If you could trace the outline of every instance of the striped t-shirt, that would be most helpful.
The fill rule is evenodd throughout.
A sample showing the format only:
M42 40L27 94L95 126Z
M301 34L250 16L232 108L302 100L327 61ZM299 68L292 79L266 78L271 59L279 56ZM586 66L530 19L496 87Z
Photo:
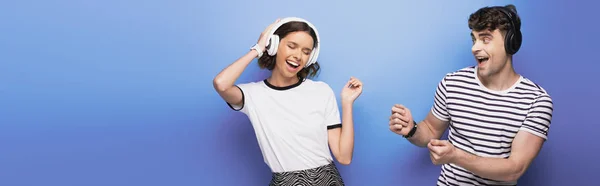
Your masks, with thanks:
M482 85L477 76L476 67L467 67L454 72L448 73L438 85L432 109L433 115L444 121L449 121L449 141L457 148L481 157L508 158L511 153L511 144L518 131L529 132L546 140L552 115L553 107L552 99L544 89L530 80L522 77L509 89L502 91L496 91L488 89ZM516 182L504 182L487 179L476 175L465 169L454 164L444 164L441 169L441 173L438 178L437 185L516 185Z

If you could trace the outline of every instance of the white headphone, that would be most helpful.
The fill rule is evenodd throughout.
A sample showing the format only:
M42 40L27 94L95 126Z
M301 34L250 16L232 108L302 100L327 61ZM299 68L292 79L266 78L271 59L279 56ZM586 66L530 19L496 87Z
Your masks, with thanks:
M275 31L281 26L286 23L295 21L302 22L303 22L309 25L314 31L317 38L315 42L316 42L315 48L313 49L305 66L305 68L316 62L319 54L320 44L320 40L319 35L315 26L311 23L304 19L295 17L289 17L281 19L276 25L274 25L269 33L267 42L266 46L268 46L267 51L270 56L272 56L276 55L280 39L278 35L274 34Z

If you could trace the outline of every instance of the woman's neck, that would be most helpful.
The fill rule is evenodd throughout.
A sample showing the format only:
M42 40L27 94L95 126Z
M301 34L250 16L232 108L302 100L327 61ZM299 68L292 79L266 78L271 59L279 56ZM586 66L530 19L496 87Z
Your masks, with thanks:
M279 87L285 87L293 85L298 83L301 80L297 77L284 77L276 75L276 73L273 73L267 80L271 85Z

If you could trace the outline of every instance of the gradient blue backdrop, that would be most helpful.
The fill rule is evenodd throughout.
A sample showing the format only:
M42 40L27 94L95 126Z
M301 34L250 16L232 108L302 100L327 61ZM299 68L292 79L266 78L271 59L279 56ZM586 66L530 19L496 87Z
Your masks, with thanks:
M244 114L231 111L212 88L212 78L222 69L249 50L265 27L278 17L295 16L306 18L318 26L322 39L321 63L323 72L316 79L326 81L337 93L350 76L361 78L365 85L364 93L355 103L355 155L352 165L339 167L347 185L434 185L441 167L431 164L427 150L415 147L399 136L389 132L387 124L391 106L396 103L408 105L417 119L422 119L429 110L436 85L444 74L475 63L470 52L471 43L467 23L469 14L484 6L514 3L522 17L524 38L523 48L514 58L517 71L544 87L553 98L555 110L548 140L540 154L520 181L520 185L589 185L595 182L600 164L597 160L600 149L595 135L600 128L597 117L598 106L598 36L597 3L566 1L379 1L276 1L132 0L128 1L110 0L95 1L73 0L34 1L25 0L0 2L0 185L7 186L94 186L143 185L147 186L172 185L267 185L271 175L261 156L251 125ZM259 81L269 76L253 63L237 82Z

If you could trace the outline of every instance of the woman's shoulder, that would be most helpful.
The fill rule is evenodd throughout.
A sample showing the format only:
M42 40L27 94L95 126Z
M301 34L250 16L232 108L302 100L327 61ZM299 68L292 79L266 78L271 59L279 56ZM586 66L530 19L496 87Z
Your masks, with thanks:
M321 91L324 93L328 93L333 92L333 90L329 84L324 81L318 80L305 79L303 83L310 86L312 89L316 89Z

